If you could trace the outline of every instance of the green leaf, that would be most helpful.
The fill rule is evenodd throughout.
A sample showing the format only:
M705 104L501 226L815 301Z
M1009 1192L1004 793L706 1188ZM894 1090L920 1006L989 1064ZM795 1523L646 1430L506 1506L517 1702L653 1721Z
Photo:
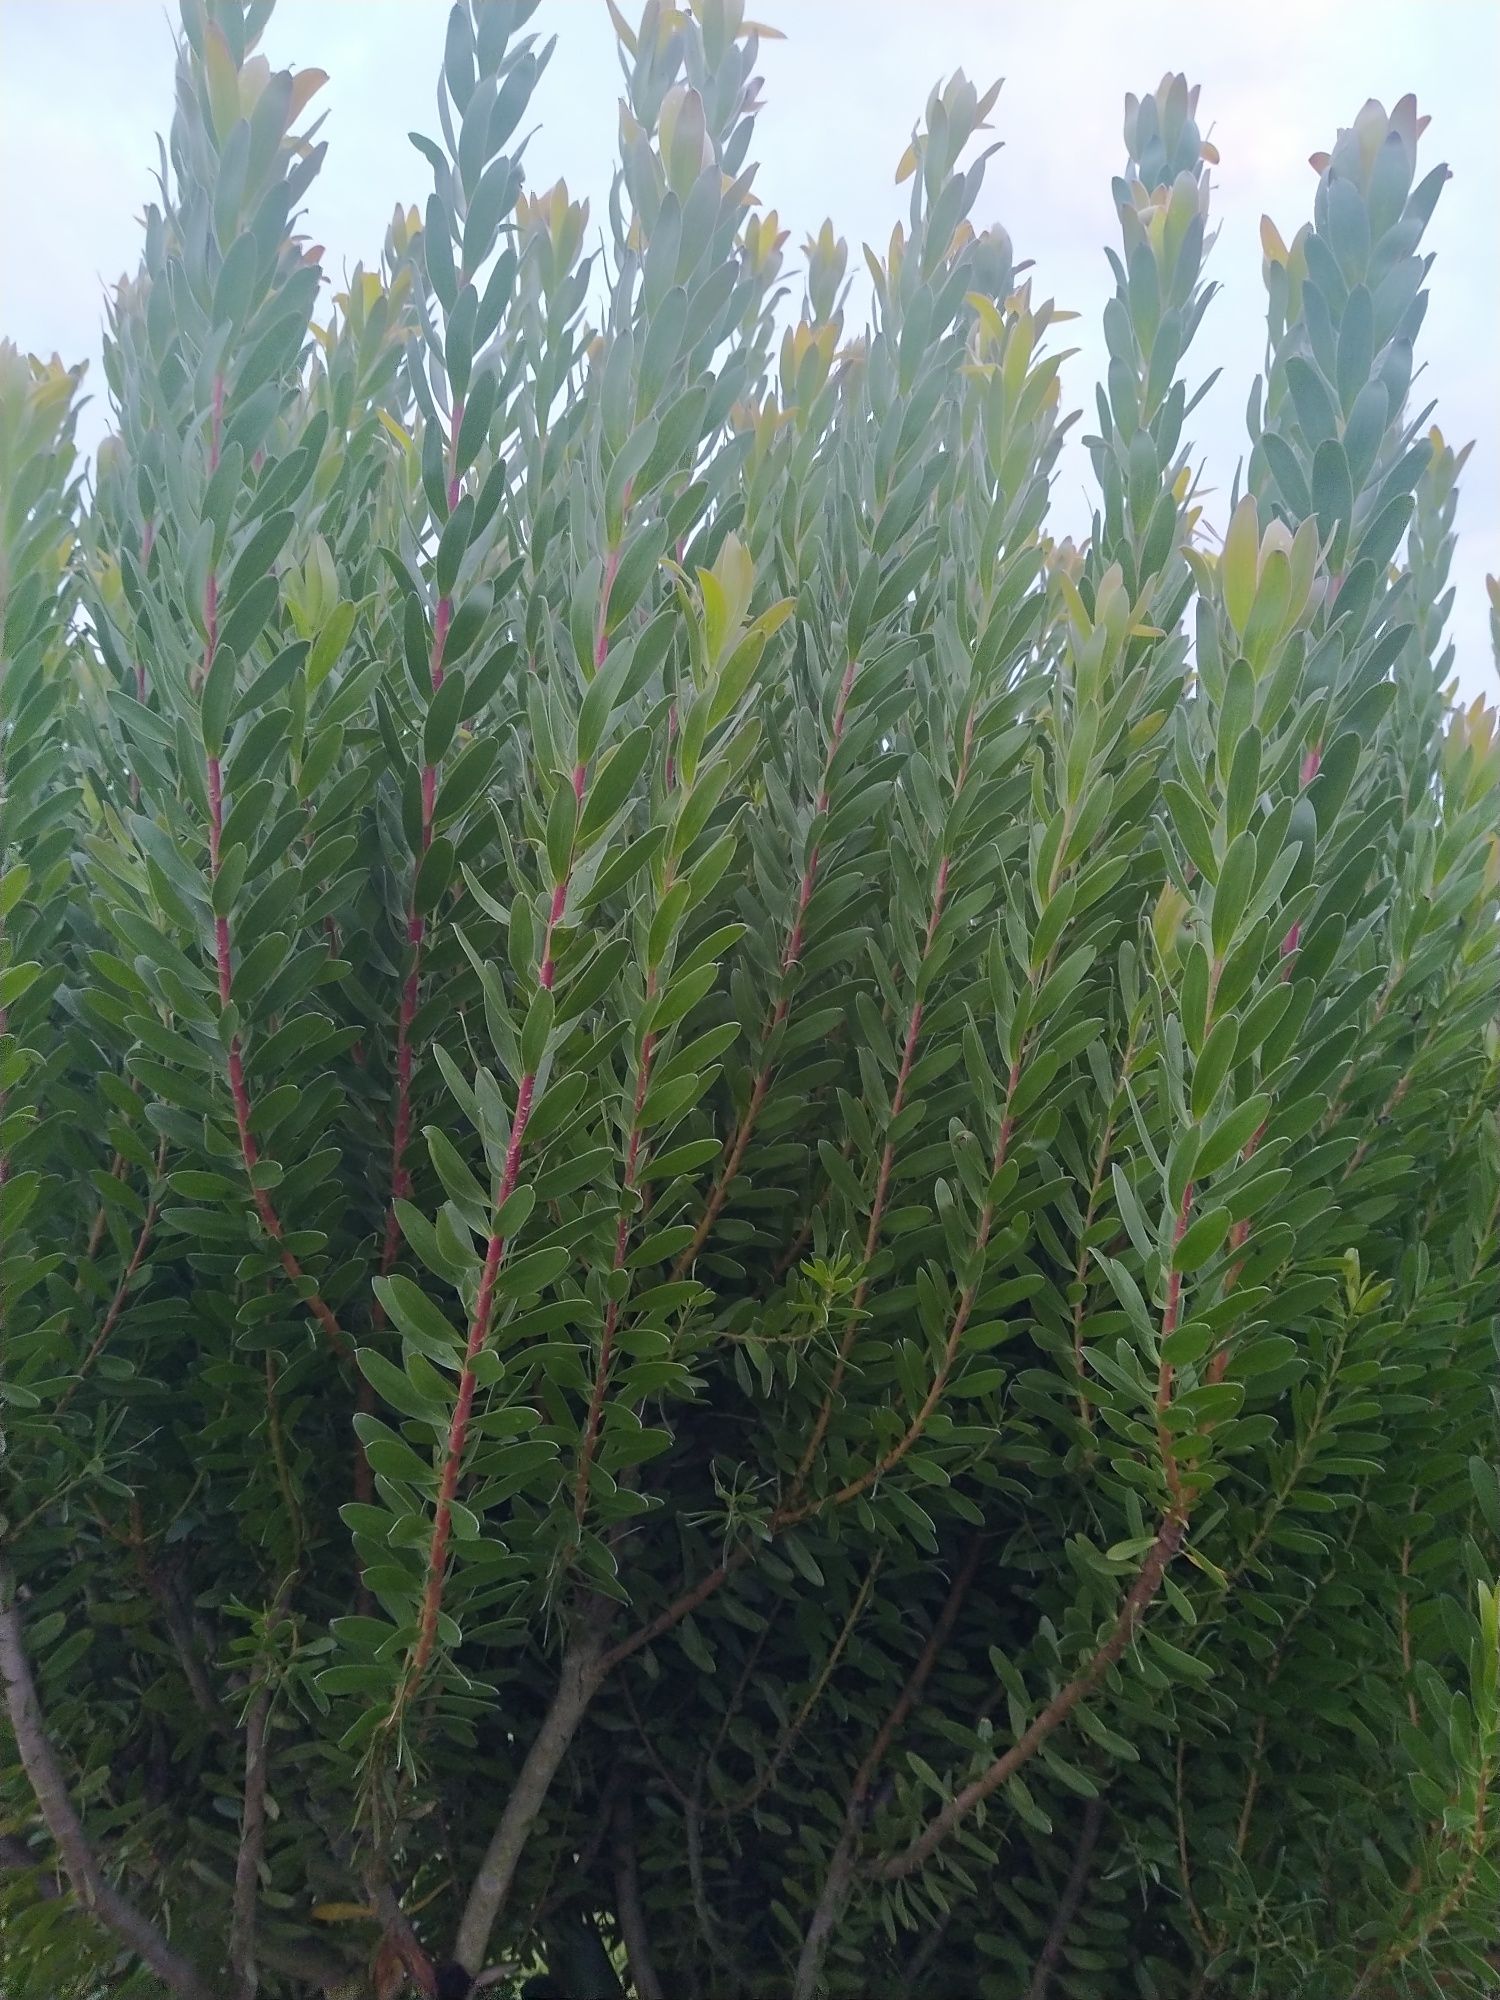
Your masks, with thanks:
M222 646L217 649L202 688L200 712L200 727L205 751L210 757L219 758L223 752L229 720L234 701L237 660L233 652Z
M462 673L455 671L447 674L440 687L434 694L425 720L423 732L423 761L429 767L439 765L453 740L464 707L466 684Z
M572 1261L567 1247L542 1247L520 1257L509 1258L502 1264L497 1280L497 1290L516 1297L539 1294L554 1284Z
M246 317L252 302L255 279L261 256L258 240L252 231L242 231L232 242L224 256L214 288L212 318L215 324L242 323Z
M1201 1178L1213 1173L1240 1154L1264 1121L1270 1109L1270 1098L1264 1094L1257 1094L1229 1108L1203 1139L1198 1151L1194 1172Z
M533 1076L541 1064L554 1023L556 1011L554 998L550 988L538 987L529 1005L522 1031L520 1045L523 1070Z
M276 606L278 599L278 585L275 577L265 575L249 585L230 611L219 631L219 647L234 658L246 659Z
M467 745L448 768L438 791L435 815L435 824L445 827L458 819L486 789L500 761L500 745L493 737L476 740Z
M643 724L634 730L602 760L588 782L577 830L579 846L586 850L600 837L629 799L650 755L653 745L653 732Z
M482 1233L488 1233L491 1213L489 1198L446 1135L439 1128L429 1126L422 1128L433 1164L448 1196L470 1224Z
M451 881L455 864L455 850L452 842L440 834L432 840L418 867L413 895L413 906L418 915L427 916L438 906Z
M578 799L570 782L556 785L549 807L546 828L546 849L551 879L555 886L564 883L571 872L574 843L578 828Z
M439 1404L417 1390L407 1373L375 1349L365 1347L359 1349L356 1357L362 1372L383 1401L402 1415L432 1424L436 1428L446 1427L450 1414L445 1405Z
M1500 1474L1489 1460L1472 1455L1467 1462L1472 1488L1482 1517L1493 1535L1500 1537Z
M270 516L259 524L248 540L236 561L223 595L232 617L233 610L256 583L264 578L284 546L296 518L291 509L285 509Z
M1189 1274L1202 1267L1218 1252L1230 1224L1230 1213L1226 1207L1216 1207L1199 1216L1187 1229L1173 1251L1172 1270Z
M1260 530L1255 499L1247 494L1238 503L1225 535L1221 564L1226 610L1236 631L1243 633L1248 623L1255 595Z
M1195 1120L1201 1120L1212 1106L1233 1062L1238 1042L1238 1024L1233 1016L1227 1016L1215 1024L1208 1036L1194 1066L1192 1089L1192 1113Z
M1229 847L1213 894L1211 928L1212 945L1216 959L1223 960L1236 936L1253 892L1257 866L1257 845L1254 835L1247 830L1238 836Z
M433 1483L434 1469L430 1460L424 1460L393 1431L376 1417L360 1413L353 1418L356 1433L365 1445L366 1456L373 1470L387 1477L426 1488Z
M445 599L452 595L462 560L467 551L473 522L474 504L472 495L465 493L444 526L435 556L434 575L439 595Z
M446 1360L461 1348L462 1336L451 1324L439 1307L407 1277L395 1275L375 1278L374 1289L378 1300L398 1329L430 1357Z

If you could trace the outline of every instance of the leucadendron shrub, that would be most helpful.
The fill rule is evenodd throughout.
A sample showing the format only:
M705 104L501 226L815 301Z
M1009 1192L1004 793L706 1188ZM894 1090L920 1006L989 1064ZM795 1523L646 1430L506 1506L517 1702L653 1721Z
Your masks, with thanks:
M271 0L184 0L174 120L138 271L110 295L103 385L112 431L86 475L73 446L79 376L0 348L3 808L0 1668L0 1979L8 1996L551 1993L734 1996L1352 1996L1485 1993L1500 1882L1496 1419L1500 743L1493 710L1445 694L1457 454L1411 395L1434 201L1415 104L1367 105L1316 168L1311 225L1262 235L1270 330L1242 479L1203 513L1193 471L1213 155L1182 77L1128 102L1086 540L1049 535L1049 491L1065 432L1055 309L982 213L983 136L997 99L958 76L932 94L899 169L908 214L861 270L827 224L793 264L750 164L760 35L732 0L613 17L624 72L618 170L604 213L525 176L531 95L550 54L525 0L464 0L449 17L426 201L397 208L378 260L333 279L298 220L320 160L313 70L274 73L255 51ZM1016 237L1046 256L1043 202Z

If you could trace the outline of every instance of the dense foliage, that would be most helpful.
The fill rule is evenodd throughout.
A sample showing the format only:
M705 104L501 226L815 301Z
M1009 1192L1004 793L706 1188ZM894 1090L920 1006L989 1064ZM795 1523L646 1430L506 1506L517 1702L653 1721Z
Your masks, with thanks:
M900 169L910 213L869 267L870 326L849 325L846 246L824 225L786 286L783 230L752 196L759 37L734 0L621 18L620 169L604 216L523 176L528 101L548 55L523 0L462 0L449 19L426 208L397 208L378 266L331 284L297 217L323 152L307 110L321 73L273 73L255 50L271 0L184 0L175 118L138 273L111 296L105 371L114 431L86 480L73 445L79 375L0 349L4 936L0 954L0 1668L0 1977L7 1995L467 1992L671 1995L1306 1996L1481 1993L1500 1876L1495 1319L1500 1300L1495 713L1445 696L1457 454L1410 398L1440 166L1420 176L1415 104L1367 105L1316 168L1312 224L1263 234L1270 334L1242 484L1201 518L1185 358L1209 310L1209 147L1183 78L1128 101L1087 543L1048 538L1049 486L1064 434L1055 323L1001 229L976 228L990 92L957 77L932 95Z

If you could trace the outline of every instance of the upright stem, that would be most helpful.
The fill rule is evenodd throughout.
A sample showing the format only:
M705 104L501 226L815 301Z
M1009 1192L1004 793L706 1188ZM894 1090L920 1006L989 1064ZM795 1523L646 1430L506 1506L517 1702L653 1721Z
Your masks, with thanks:
M725 1150L724 1161L690 1241L673 1264L672 1279L680 1278L695 1260L720 1214L740 1169L771 1083L775 1065L764 1054L741 1117ZM815 842L808 855L801 878L792 920L779 965L784 984L801 959L806 917L816 883L821 849ZM858 662L851 659L845 668L837 698L814 817L821 817L828 809L832 766L843 738ZM792 995L784 990L771 1012L761 1041L764 1052L789 1014Z
M1211 1958L1215 1953L1216 1945L1204 1919L1193 1888L1185 1802L1186 1738L1179 1733L1175 1750L1174 1801L1180 1877L1184 1904L1194 1931Z
M80 1364L77 1374L58 1400L56 1414L62 1415L108 1342L123 1312L132 1283L141 1266L151 1242L159 1212L159 1194L153 1189L131 1256L114 1292L99 1330ZM155 1163L155 1181L160 1182L165 1167L166 1141L164 1137L158 1145Z
M148 516L144 524L140 548L140 568L142 576L146 575L155 538L155 517ZM146 703L149 691L149 682L144 659L137 659L134 665L135 698L143 707ZM133 805L138 805L140 797L140 784L138 772L132 768L130 780L130 792Z
M825 1662L792 1721L781 1734L763 1770L739 1796L711 1809L707 1817L726 1821L756 1803L775 1781L788 1754L800 1736L835 1672L873 1587L880 1565L878 1555L866 1573ZM727 1712L719 1733L721 1740L731 1712ZM758 1648L751 1653L752 1662L758 1658ZM772 1629L768 1620L765 1631Z
M981 1261L981 1271L962 1291L950 1325L942 1357L926 1396L900 1438L870 1466L823 1499L798 1504L794 1501L776 1517L776 1526L787 1526L821 1512L826 1505L840 1505L861 1495L904 1459L920 1439L947 1386L983 1280L982 1260L989 1243L995 1217L993 1204L987 1201L981 1212L974 1239L974 1253ZM1006 1098L991 1168L991 1180L1004 1169L1015 1127L1011 1109L1021 1073L1024 1056L1018 1055L1009 1072Z
M508 1245L506 1237L492 1225L516 1188L523 1162L525 1138L536 1088L537 1072L529 1069L520 1079L508 1146L493 1204L491 1232L487 1242L441 1471L416 1636L386 1724L393 1729L425 1676L436 1649L453 1511L477 1388L477 1362L488 1343L492 1325L496 1288ZM554 887L539 952L537 972L538 986L551 992L556 978L555 940L565 914L576 856L571 853ZM580 761L570 776L580 818L587 792L588 768ZM602 588L599 618L600 647L614 571L608 568ZM604 654L596 648L596 657L602 665Z
M431 846L435 819L437 767L424 763L420 782L421 816L420 837L406 926L411 959L402 989L398 1015L395 1064L397 1092L392 1132L390 1183L379 1269L382 1276L388 1275L398 1255L400 1236L395 1204L409 1193L410 1177L404 1160L411 1133L414 1056L411 1030L420 1004L422 956L426 926L415 902L415 879ZM443 685L446 646L454 609L451 597L445 595L436 603L429 666L430 691L435 696ZM455 471L458 436L464 407L461 399L454 399L447 450L449 513L457 506L461 487Z
M1173 1510L1181 1514L1184 1507L1183 1488L1170 1428L1167 1420L1173 1396L1174 1370L1164 1353L1159 1365L1156 1404L1158 1444ZM1173 1268L1168 1275L1165 1309L1162 1316L1161 1339L1163 1348L1177 1328L1181 1312L1182 1274ZM1183 1193L1174 1225L1172 1247L1174 1254L1188 1229L1194 1187L1189 1183Z
M794 1496L802 1492L832 1420L849 1359L860 1331L860 1315L870 1288L870 1267L878 1248L896 1155L896 1142L889 1137L882 1149L864 1242L864 1265L832 1372L791 1486ZM916 1058L916 1039L922 1030L922 972L926 970L948 895L948 873L953 859L942 853L932 892L932 903L916 977L918 992L908 1015L896 1085L890 1101L889 1131L906 1106L906 1093ZM970 711L954 786L954 805L962 793L974 744L974 712Z
M1072 1331L1074 1358L1079 1385L1078 1412L1080 1421L1087 1430L1093 1430L1092 1408L1083 1392L1084 1374L1084 1351L1083 1328L1088 1295L1087 1286L1089 1251L1088 1237L1093 1226L1113 1144L1122 1095L1127 1085L1135 1051L1135 1032L1132 1028L1120 1065L1119 1083L1096 1156L1087 1203L1079 1235L1074 1278L1080 1294L1073 1308Z
M622 1301L613 1295L607 1303L597 1365L581 1440L574 1498L575 1521L581 1530L588 1510L590 1472L598 1445ZM627 1147L620 1216L617 1223L613 1268L616 1273L624 1269L631 1232L631 1202L638 1187L641 1164L642 1115L651 1077L657 1037L648 1031L642 1039ZM657 978L654 969L648 976L646 996L648 1008L656 996Z
M425 921L416 906L416 881L432 842L437 790L435 765L425 763L420 778L420 837L406 919L406 939L411 956L399 1001L395 1061L396 1097L392 1124L389 1187L378 1267L380 1277L389 1276L399 1254L400 1238L397 1204L410 1193L410 1175L405 1161L413 1123L414 1023L420 1005ZM446 646L453 613L452 597L444 594L436 604L429 662L430 688L435 697L443 683ZM455 399L451 414L447 453L449 514L458 505L461 483L455 472L458 435L464 407L462 399ZM356 1500L367 1503L373 1496L373 1474L362 1450L358 1453L355 1470ZM361 1414L373 1414L375 1403L373 1385L362 1376L357 1389L357 1408ZM372 1315L377 1330L385 1325L384 1309L377 1299ZM368 1593L361 1582L361 1605L367 1605Z
M306 1276L296 1256L285 1246L283 1224L268 1192L256 1184L255 1169L260 1156L252 1128L253 1108L245 1073L241 1039L237 1031L229 1039L227 1063L239 1147L257 1214L268 1237L276 1244L283 1270L301 1298ZM217 883L221 867L224 818L222 768L219 756L207 754L205 768L209 813L210 883ZM214 928L216 965L221 1006L227 1007L231 997L233 970L232 937L228 912L215 915ZM336 1317L316 1288L302 1300L339 1358L348 1358L350 1348ZM216 572L211 571L206 581L204 602L205 646L201 678L205 682L214 662L218 640L218 585ZM214 381L210 470L218 468L225 385L221 375Z

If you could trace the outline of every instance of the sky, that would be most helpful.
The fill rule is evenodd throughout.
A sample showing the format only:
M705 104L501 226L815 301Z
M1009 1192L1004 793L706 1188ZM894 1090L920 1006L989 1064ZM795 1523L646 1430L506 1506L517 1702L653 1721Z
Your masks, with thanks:
M1418 172L1443 159L1454 169L1424 246L1437 253L1414 399L1430 400L1449 442L1476 441L1461 488L1454 633L1462 692L1496 695L1483 576L1500 570L1500 237L1494 214L1500 179L1500 3L1490 0L1156 0L1147 8L1063 0L755 0L750 10L788 37L761 45L766 104L754 145L760 196L793 232L788 254L829 215L850 244L852 270L865 241L883 247L906 202L893 171L931 85L961 66L979 85L1006 78L991 124L1005 147L992 162L974 221L1004 223L1020 257L1033 259L1035 291L1083 314L1060 331L1081 350L1063 369L1065 400L1089 414L1104 351L1098 320L1112 283L1101 246L1117 239L1109 182L1122 165L1121 100L1179 69L1203 87L1198 116L1219 149L1213 207L1221 228L1209 271L1222 287L1189 355L1189 380L1224 369L1192 421L1215 523L1245 444L1245 400L1265 352L1258 221L1269 213L1287 240L1310 212L1316 177L1307 162L1372 95L1388 105L1410 89L1431 118ZM139 219L171 108L173 8L159 0L0 0L0 330L32 351L89 359L97 402L80 433L91 445L105 423L98 360L102 286L137 263ZM308 199L306 228L335 273L376 256L395 200L425 202L430 172L404 135L436 129L434 94L447 0L281 0L262 46L274 65L325 68L328 160ZM620 77L604 0L546 0L531 25L560 39L533 106L539 127L526 157L533 186L564 177L602 213L614 155ZM1062 462L1053 522L1060 533L1087 530L1089 466L1075 445Z

